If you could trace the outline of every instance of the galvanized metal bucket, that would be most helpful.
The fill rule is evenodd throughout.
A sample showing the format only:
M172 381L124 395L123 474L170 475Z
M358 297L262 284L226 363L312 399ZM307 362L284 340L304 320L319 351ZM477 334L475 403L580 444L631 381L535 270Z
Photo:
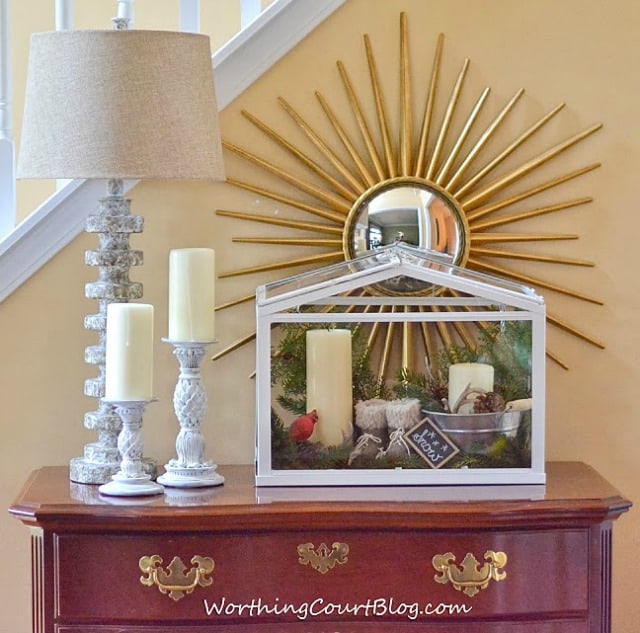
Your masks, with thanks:
M513 438L517 434L523 411L508 411L484 413L465 413L461 414L443 413L427 411L426 415L439 425L441 430L464 452L468 454L487 454L496 441L502 436Z

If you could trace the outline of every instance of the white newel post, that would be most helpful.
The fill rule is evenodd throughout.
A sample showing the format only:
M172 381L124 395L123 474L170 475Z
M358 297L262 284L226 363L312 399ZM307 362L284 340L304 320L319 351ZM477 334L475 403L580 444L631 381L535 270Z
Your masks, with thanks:
M15 228L16 214L15 175L15 152L12 134L12 82L10 68L10 14L9 0L0 0L0 238L7 234Z

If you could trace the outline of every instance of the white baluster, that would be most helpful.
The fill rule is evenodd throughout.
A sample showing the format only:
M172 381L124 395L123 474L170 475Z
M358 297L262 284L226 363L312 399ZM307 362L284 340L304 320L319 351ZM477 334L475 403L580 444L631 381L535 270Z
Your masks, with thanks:
M9 0L0 0L0 237L9 233L15 226L15 151L12 136L12 91L10 65L10 23Z
M241 29L245 28L250 23L257 17L259 16L262 10L260 0L241 0Z
M200 0L180 0L179 5L179 30L185 32L200 33Z
M64 30L73 30L73 0L55 0L55 30L59 31Z

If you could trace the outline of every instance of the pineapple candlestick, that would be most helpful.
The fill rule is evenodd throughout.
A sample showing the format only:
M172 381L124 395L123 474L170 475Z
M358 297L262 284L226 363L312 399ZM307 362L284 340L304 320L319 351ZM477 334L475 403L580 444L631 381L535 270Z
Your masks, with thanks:
M174 353L180 364L180 371L173 398L174 409L180 425L180 429L176 439L177 458L169 461L165 466L166 472L157 479L164 486L185 488L194 487L217 486L224 483L224 478L216 472L217 466L204 458L205 446L204 438L200 429L207 410L207 397L201 376L200 365L205 353L206 346L213 342L185 342L162 339L174 345Z

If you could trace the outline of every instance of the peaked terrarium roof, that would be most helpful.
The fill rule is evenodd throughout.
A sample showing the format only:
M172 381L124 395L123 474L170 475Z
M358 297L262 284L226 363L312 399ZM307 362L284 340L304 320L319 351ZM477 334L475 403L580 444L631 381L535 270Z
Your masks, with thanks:
M380 302L404 304L415 302L418 296L422 302L442 302L448 305L468 305L505 306L537 312L544 311L544 299L530 288L504 279L477 272L454 265L450 257L433 251L418 248L402 243L395 243L366 253L354 259L286 278L258 287L256 296L259 308L267 312L283 310L333 297L342 297L358 304L364 293L356 294L363 288L370 301L372 296L377 297Z

